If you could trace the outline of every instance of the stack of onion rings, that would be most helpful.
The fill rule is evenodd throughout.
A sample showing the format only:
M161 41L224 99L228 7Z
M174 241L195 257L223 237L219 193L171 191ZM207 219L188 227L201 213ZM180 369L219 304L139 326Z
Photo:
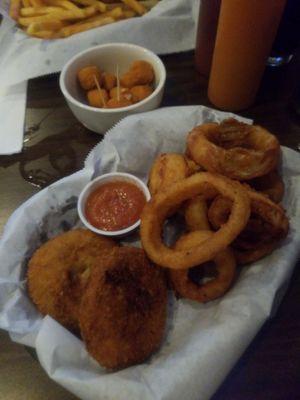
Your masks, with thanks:
M227 252L234 254L237 264L246 264L256 261L272 252L287 235L289 226L288 219L282 207L278 203L282 200L284 192L283 182L278 172L280 157L280 146L276 137L263 128L242 123L231 118L219 124L209 123L196 127L187 135L187 148L185 157L172 153L162 155L156 159L152 167L149 182L153 198L144 208L141 218L141 242L149 258L158 265L168 268L171 285L179 296L203 302L217 298L229 288L233 280L235 267L226 265L224 271L221 262L216 262L220 254ZM164 222L174 213L183 215L185 222L185 232L172 247L167 247L163 241ZM218 276L207 285L198 285L190 279L190 269L198 266L201 272L206 271L207 263L214 261L217 265ZM198 168L207 172L197 172ZM172 218L168 223L169 228Z

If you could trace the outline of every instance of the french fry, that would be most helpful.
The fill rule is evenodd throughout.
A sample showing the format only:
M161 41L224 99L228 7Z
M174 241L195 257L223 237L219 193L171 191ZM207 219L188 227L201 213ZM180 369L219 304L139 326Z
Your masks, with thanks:
M50 31L44 30L46 31L38 31L31 35L41 39L52 39L57 38L59 37L55 31L48 30Z
M86 6L92 5L95 1L96 0L72 0L76 3L81 5Z
M48 5L60 7L67 10L78 10L79 8L74 4L70 1L66 0L46 0L46 1Z
M106 13L101 14L104 15L107 17L111 17L115 19L120 18L122 17L123 13L122 9L119 7L117 7L112 10L106 12Z
M42 0L29 0L30 3L32 7L40 7L45 6L45 5Z
M107 6L103 2L95 0L72 0L75 2L81 5L88 6L93 6L97 8L100 12L105 12L107 10Z
M53 12L47 15L51 16L56 17L61 20L65 20L82 19L90 17L96 14L97 11L95 7L91 6L88 7L76 10L65 10L58 12Z
M149 10L155 6L157 5L160 0L143 0L138 2L140 3L140 4L148 10ZM125 10L132 10L132 8L125 4L120 1L121 2L114 2L107 4L107 8L108 10L112 9L116 7L121 7Z
M9 14L12 19L17 20L18 20L20 14L20 10L22 6L21 0L11 0L10 5Z
M75 24L83 24L92 22L104 20L102 19L107 18L113 18L115 22L118 19L122 18L123 14L123 12L121 8L118 7L114 9L105 13L100 14L96 15L84 20L85 21L80 21L77 23Z
M147 11L147 9L140 3L136 0L122 0L122 2L128 6L140 15L142 15L146 13Z
M31 7L30 1L28 0L22 0L23 7L28 8L26 7Z
M114 18L108 17L107 17L93 22L88 22L79 24L75 24L67 26L61 29L58 33L61 37L67 37L72 35L76 33L82 32L88 30L101 26L115 22Z
M132 10L123 10L123 14L121 18L120 16L120 19L127 19L132 18L136 16L136 12Z
M21 16L26 17L31 17L39 15L48 14L52 12L58 12L62 11L62 9L58 7L28 7L26 8L22 8L20 11Z
M100 1L96 1L95 4L93 4L99 11L103 13L107 11L107 7L105 3L104 5L104 3Z
M28 27L30 24L35 23L41 23L53 21L54 22L58 20L52 17L49 17L49 15L41 15L43 16L27 17L22 17L18 19L19 24L24 27Z
M33 35L37 32L42 31L57 31L64 27L66 25L61 21L51 21L47 22L37 23L32 23L28 26L27 31L27 32L29 35Z

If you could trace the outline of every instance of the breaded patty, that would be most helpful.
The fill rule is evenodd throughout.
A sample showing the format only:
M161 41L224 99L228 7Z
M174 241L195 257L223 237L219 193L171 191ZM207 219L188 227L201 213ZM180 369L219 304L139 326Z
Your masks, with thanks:
M119 247L102 257L101 267L93 270L81 302L79 317L80 326L82 337L90 354L103 366L110 369L117 369L126 367L143 361L159 347L163 336L165 326L167 310L167 289L163 270L151 264L142 249L130 247Z
M83 229L75 229L57 236L43 244L34 254L29 262L28 269L28 289L30 297L41 313L45 315L48 314L67 328L78 332L78 310L82 294L92 270L98 267L99 263L104 252L113 248L117 244L111 239L100 236L90 231Z

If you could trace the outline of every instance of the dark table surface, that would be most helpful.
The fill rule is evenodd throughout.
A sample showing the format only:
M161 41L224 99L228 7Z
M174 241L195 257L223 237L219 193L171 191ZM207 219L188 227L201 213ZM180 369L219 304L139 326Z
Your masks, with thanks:
M101 136L87 130L73 117L60 92L58 84L58 75L29 81L26 115L23 153L10 156L0 156L0 234L8 218L15 209L28 198L51 183L83 167L84 159L95 144L101 140ZM300 398L300 272L297 264L290 286L274 318L267 322L213 397L213 400L267 400L295 400ZM277 135L283 145L297 150L300 142L300 52L288 66L275 69L267 69L255 105L240 114L252 119ZM15 400L23 399L38 400L42 399L69 400L76 398L50 380L36 361L19 345L10 342L6 333L0 332L0 399ZM167 84L162 106L193 105L197 104L210 105L206 95L207 81L205 77L198 76L194 68L193 52L186 52L162 57L167 69Z

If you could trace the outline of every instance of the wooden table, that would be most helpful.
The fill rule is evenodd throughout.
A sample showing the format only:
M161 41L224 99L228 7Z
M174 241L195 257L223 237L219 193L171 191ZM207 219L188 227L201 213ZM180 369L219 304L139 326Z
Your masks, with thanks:
M101 140L101 136L88 131L76 121L68 108L58 87L58 75L29 81L24 143L23 152L17 155L0 157L0 234L9 216L21 203L47 185L81 168L85 157L95 144ZM300 398L300 270L296 267L290 286L276 315L271 321L267 322L223 384L214 396L212 400L267 400L295 400ZM296 111L298 106L294 95L299 74L300 58L299 53L287 67L267 71L255 105L241 114L250 118L275 133L283 144L297 150L300 139L300 116ZM0 399L13 400L70 400L76 398L50 380L39 365L22 346L12 343L5 332L0 332ZM206 93L207 80L203 77L198 76L194 68L192 52L161 57L167 66L167 82L163 106L191 105L198 104L209 105Z

